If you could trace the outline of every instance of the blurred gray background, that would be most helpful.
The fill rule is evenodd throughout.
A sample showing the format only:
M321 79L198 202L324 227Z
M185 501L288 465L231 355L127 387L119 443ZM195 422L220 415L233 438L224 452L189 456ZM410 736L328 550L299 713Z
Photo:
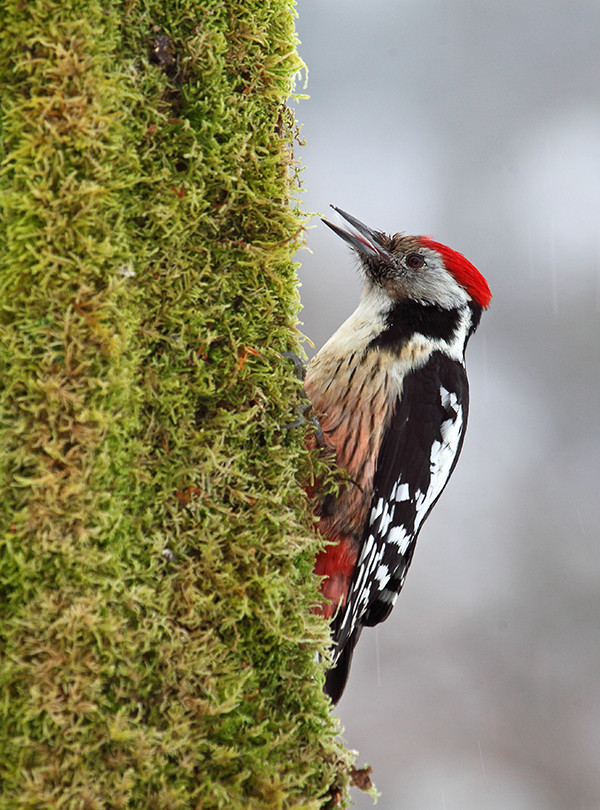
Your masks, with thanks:
M359 751L359 764L371 762L381 797L378 810L597 810L600 806L600 491L600 3L592 0L485 3L432 0L298 0L300 52L309 68L308 101L299 102L296 110L307 145L297 153L305 166L303 207L324 213L333 202L376 229L428 234L464 253L487 277L495 297L467 351L472 400L469 429L459 467L421 534L408 580L390 619L376 630L366 630L357 649L349 686L338 708L347 744ZM361 287L345 244L315 219L301 262L304 331L319 348L356 305ZM357 808L371 808L372 801L356 792Z

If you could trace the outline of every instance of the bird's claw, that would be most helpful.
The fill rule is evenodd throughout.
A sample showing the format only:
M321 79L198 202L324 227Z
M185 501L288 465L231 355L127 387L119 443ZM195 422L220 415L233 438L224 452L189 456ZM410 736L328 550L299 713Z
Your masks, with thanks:
M297 406L297 419L291 423L282 426L283 429L291 429L303 426L309 421L314 427L315 438L318 446L322 448L325 447L325 442L322 429L318 419L314 416L310 417L306 417L306 412L310 409L311 405L310 399L306 396L306 392L303 389L303 401ZM286 358L292 360L297 377L302 381L305 379L306 371L306 363L294 353L290 352L281 352L282 358Z
M297 378L302 381L305 379L306 371L306 364L299 356L292 352L282 352L280 357L289 359L293 362L294 368Z

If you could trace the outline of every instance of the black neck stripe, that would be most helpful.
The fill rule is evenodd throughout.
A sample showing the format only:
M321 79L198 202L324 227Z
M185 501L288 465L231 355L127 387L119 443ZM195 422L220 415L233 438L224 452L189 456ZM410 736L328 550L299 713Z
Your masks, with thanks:
M434 305L429 305L408 299L395 304L388 314L386 320L386 326L382 333L370 343L370 347L398 349L417 332L427 338L443 340L450 342L456 333L460 320L460 313L458 308L447 309Z

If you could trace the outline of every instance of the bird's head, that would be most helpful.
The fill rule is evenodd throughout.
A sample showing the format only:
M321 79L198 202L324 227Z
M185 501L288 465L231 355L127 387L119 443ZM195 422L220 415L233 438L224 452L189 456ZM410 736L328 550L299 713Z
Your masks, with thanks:
M490 305L491 293L485 278L463 255L425 236L412 236L399 233L391 236L372 229L339 208L331 206L346 221L340 226L323 219L325 223L357 252L364 275L366 288L382 291L396 304L408 299L446 309L460 308L471 304L484 310Z

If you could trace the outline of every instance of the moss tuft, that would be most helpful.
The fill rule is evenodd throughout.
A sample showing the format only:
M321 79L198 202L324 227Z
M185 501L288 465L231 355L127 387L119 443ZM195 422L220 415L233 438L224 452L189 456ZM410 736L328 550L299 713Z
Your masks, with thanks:
M312 567L316 547L301 486L313 469L300 432L280 429L293 420L300 387L279 352L298 351L296 274L292 257L300 244L303 220L294 201L296 168L291 151L297 128L285 103L301 65L296 52L292 0L129 2L38 0L22 4L1 0L0 222L0 481L3 507L0 517L0 754L3 810L22 808L290 808L315 809L347 791L350 763L321 689L323 674L315 656L327 649L328 629L310 610L317 597Z

